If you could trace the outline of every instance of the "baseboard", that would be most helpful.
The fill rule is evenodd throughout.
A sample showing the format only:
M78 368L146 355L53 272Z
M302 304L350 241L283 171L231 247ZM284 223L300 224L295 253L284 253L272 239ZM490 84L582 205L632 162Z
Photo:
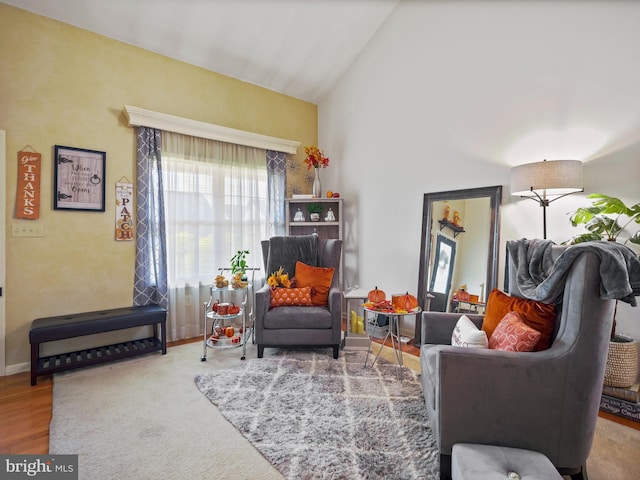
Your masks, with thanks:
M5 375L7 376L11 375L30 371L30 363L28 362L23 362L25 363L16 364L7 366L5 370Z

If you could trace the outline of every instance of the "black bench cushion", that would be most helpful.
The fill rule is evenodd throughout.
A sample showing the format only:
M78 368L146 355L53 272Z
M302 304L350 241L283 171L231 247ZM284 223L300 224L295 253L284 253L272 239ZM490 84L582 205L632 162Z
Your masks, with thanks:
M146 306L134 306L91 312L36 319L32 323L29 335L30 343L34 344L117 330L166 322L166 311L163 307L156 305L148 305Z

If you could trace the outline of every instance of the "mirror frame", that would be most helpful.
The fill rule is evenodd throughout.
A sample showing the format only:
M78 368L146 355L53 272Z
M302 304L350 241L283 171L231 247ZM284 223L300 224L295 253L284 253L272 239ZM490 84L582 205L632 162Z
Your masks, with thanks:
M487 270L485 286L485 301L491 291L497 287L498 277L500 221L500 209L502 197L502 185L486 187L448 191L424 194L421 236L421 246L419 264L418 295L418 303L426 310L427 301L429 266L429 260L432 252L431 231L434 220L432 211L434 202L451 200L462 200L486 197L490 198L490 233L487 264ZM414 342L417 347L421 344L422 322L419 316L415 323L415 335Z

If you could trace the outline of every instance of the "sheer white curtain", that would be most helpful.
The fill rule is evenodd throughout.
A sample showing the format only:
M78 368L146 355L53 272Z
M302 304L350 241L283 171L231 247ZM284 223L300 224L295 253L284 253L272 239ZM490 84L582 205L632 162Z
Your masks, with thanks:
M265 150L167 132L162 133L163 184L165 199L165 213L169 299L169 311L172 327L168 335L170 340L194 337L202 334L202 322L203 304L209 297L208 285L212 283L220 267L230 267L230 258L239 250L250 250L247 260L249 266L259 267L262 262L260 241L269 237L267 164ZM261 271L256 280L261 281L264 275ZM226 277L230 277L230 272L225 272Z

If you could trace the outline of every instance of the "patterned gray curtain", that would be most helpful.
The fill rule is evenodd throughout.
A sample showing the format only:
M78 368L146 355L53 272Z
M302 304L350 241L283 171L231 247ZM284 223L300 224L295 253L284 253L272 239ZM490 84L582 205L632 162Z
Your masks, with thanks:
M286 165L286 153L282 152L267 150L268 194L269 232L269 236L281 236L285 235L285 207L286 185L285 179Z
M166 249L161 159L161 130L144 127L137 127L137 193L136 260L134 284L134 306L156 304L168 308L168 303Z

